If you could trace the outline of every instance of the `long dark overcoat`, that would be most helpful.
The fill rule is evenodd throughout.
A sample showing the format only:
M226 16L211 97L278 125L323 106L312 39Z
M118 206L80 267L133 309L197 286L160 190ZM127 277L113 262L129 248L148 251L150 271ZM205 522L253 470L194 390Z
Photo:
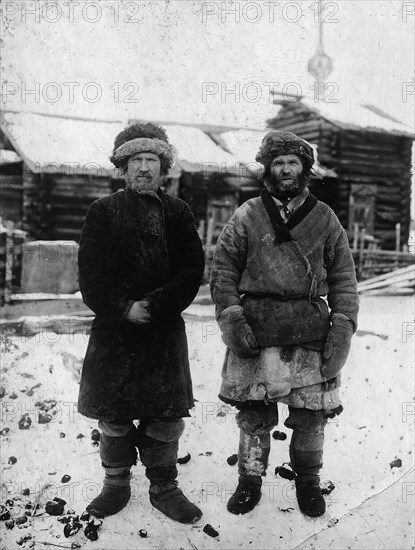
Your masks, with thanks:
M160 191L154 196L138 193L127 189L97 200L89 207L80 239L79 256L79 272L80 286L84 302L96 313L82 370L78 403L78 411L87 417L110 421L159 416L189 416L189 409L194 405L185 330L181 312L189 306L198 291L204 267L203 250L190 209L185 202ZM125 320L124 315L136 300L149 301L152 323L138 325Z

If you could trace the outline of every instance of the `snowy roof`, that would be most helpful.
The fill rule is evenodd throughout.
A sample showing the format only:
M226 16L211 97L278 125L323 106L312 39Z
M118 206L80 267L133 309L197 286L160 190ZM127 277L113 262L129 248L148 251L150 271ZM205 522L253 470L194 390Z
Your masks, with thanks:
M249 130L239 129L241 130L229 131L220 134L220 138L222 139L224 144L233 154L238 160L248 166L250 170L257 173L263 169L263 166L255 161L255 157L261 144L263 138L270 130ZM313 166L314 174L318 177L322 178L328 176L333 177L337 177L333 170L329 170L321 166L318 162L318 148L316 144L306 142L313 148L316 161Z
M309 98L303 97L300 101L293 103L293 106L302 105L307 109L315 112L332 123L336 124L345 129L360 129L394 133L401 135L406 135L415 139L413 129L409 126L395 119L375 106L367 104L366 105L349 102L341 101L335 103L321 102L316 102ZM284 104L289 107L289 102Z
M106 173L114 171L114 167L108 158L112 150L114 138L125 125L119 121L102 121L53 116L24 112L4 111L2 117L2 129L16 151L33 172L83 173L93 171Z
M22 160L14 151L2 149L0 151L0 165L3 165L17 163L22 161Z
M204 132L200 129L192 126L176 124L164 124L170 141L174 146L176 157L176 165L186 172L199 172L205 170L211 172L216 171L224 173L227 172L234 172L239 169L239 159L223 149L219 146Z
M96 172L103 173L114 172L114 167L108 158L111 153L115 136L124 128L125 124L120 121L102 121L45 115L28 112L4 111L2 118L2 128L17 153L33 172L74 173ZM241 167L234 156L220 147L201 129L187 125L172 124L164 124L176 154L176 164L170 174L178 177L181 171L190 172L200 172L204 170L234 173Z

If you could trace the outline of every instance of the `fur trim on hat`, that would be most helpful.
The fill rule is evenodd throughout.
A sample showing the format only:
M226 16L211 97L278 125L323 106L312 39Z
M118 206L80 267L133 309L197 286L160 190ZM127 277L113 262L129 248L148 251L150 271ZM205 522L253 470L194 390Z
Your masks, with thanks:
M164 157L166 162L166 166L169 170L173 166L174 162L173 148L170 144L158 139L154 139L144 137L133 139L124 143L114 151L110 159L113 164L118 167L131 156L137 153L146 152L152 153L160 157Z
M264 136L261 146L255 160L265 166L269 164L272 160L278 156L292 154L298 156L302 162L306 172L310 172L314 163L314 153L312 148L308 143L291 132L285 131L271 131Z
M138 152L152 152L160 157L163 173L167 174L169 169L173 166L174 162L173 149L169 142L166 130L161 126L155 123L141 121L126 126L115 138L113 152L109 160L118 168L125 165L129 156ZM125 155L125 149L122 150L122 154L120 156L120 150L122 146L129 143L140 139L146 139L147 147L152 147L138 150L135 149L127 155ZM154 150L155 144L151 142L158 142L157 151Z

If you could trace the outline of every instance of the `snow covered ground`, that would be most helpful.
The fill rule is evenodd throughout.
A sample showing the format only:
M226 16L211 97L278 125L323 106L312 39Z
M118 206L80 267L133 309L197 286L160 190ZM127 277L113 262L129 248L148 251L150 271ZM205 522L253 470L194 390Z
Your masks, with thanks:
M330 421L326 430L325 459L322 482L332 481L336 488L327 498L327 513L319 519L306 518L298 510L293 483L275 475L275 468L288 460L288 441L273 440L268 473L264 481L262 498L255 510L244 516L233 516L226 511L226 503L237 483L237 466L229 466L225 460L237 451L238 435L234 417L235 411L217 400L224 349L213 315L213 306L194 304L185 313L196 405L181 441L179 456L191 453L190 462L178 466L180 484L187 496L199 505L205 514L195 526L177 525L152 508L148 500L148 484L140 462L133 470L133 498L121 513L105 519L96 542L86 539L82 530L68 539L63 536L63 525L55 517L45 513L44 504L55 497L66 500L65 511L72 509L79 515L100 489L102 477L98 450L90 436L95 424L76 413L78 379L88 337L83 334L59 334L43 331L32 337L2 337L1 417L0 431L2 475L0 504L6 505L14 518L23 516L43 489L38 514L10 530L0 521L1 549L28 548L55 548L44 543L69 547L74 541L86 549L112 550L141 549L328 549L414 549L414 510L415 486L413 444L415 416L414 378L414 297L362 297L359 331L354 339L349 361L344 370L342 394L344 413ZM220 534L210 538L202 529L209 522ZM291 434L282 424L288 411L281 405L279 430ZM137 532L144 528L149 535L142 539ZM20 545L16 542L29 535L28 540ZM72 478L65 483L61 480L65 474ZM18 424L24 414L26 422Z

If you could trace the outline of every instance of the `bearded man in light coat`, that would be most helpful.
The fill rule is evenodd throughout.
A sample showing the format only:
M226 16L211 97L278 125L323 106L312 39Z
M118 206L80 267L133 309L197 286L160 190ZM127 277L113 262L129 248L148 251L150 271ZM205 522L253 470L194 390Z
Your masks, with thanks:
M162 191L160 187L174 161L173 150L165 130L157 124L148 122L129 125L116 137L111 161L125 173L126 188L93 202L88 210L80 239L79 258L80 286L84 302L96 313L83 366L79 392L78 409L81 414L97 420L101 431L100 454L105 476L102 492L87 506L87 511L100 517L116 514L126 505L130 497L131 467L136 463L138 450L150 484L149 492L152 505L171 519L184 523L192 523L201 517L202 511L189 501L178 487L176 466L179 439L184 429L184 419L194 405L185 330L181 312L189 306L198 291L204 269L204 254L191 211L185 202ZM134 420L140 420L137 429Z
M238 408L237 421L240 432L238 457L239 483L228 503L228 510L238 515L253 509L260 500L262 478L266 473L270 448L270 430L278 424L278 403L286 403L290 412L284 424L293 430L290 446L290 462L294 471L298 504L304 514L315 518L325 513L325 503L321 492L319 472L323 464L324 429L329 417L342 411L339 395L340 372L347 359L353 334L357 325L358 299L354 264L346 233L332 209L316 199L307 188L314 160L312 146L290 132L272 131L265 136L256 158L264 167L263 177L265 188L259 197L249 200L238 208L224 228L217 242L211 277L211 293L216 306L216 315L227 350L222 375L220 399Z

